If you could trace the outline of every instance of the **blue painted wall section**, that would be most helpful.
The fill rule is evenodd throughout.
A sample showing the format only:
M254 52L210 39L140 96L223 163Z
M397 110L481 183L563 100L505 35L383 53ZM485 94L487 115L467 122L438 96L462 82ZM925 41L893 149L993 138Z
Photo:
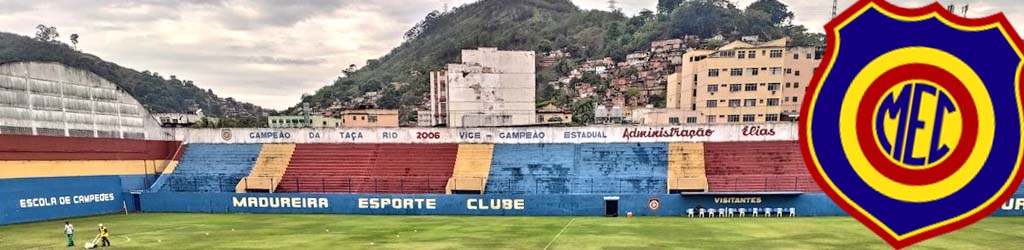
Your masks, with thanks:
M616 193L645 194L662 194L666 192L667 160L667 144L661 143L627 144L503 144L495 145L492 164L486 189L487 194L593 194Z
M623 215L628 212L643 216L683 216L686 209L700 205L710 208L725 207L765 207L796 208L799 216L837 216L846 214L823 194L786 195L778 196L771 195L723 196L641 195L421 195L379 195L323 194L241 194L219 193L145 193L141 195L142 211L147 212L257 213L309 213L342 214L407 215L506 215L551 216L601 216L605 214L604 208L605 198L619 198L618 214ZM715 198L733 197L750 203L715 203ZM657 200L657 209L650 209L652 200ZM745 199L750 197L758 199Z
M238 182L249 174L262 148L262 144L189 144L179 164L172 173L167 176L167 185L155 185L153 186L164 186L158 189L165 192L234 192Z
M56 219L118 212L123 210L123 203L125 195L120 176L91 176L85 177L24 178L20 179L0 179L0 224L7 224Z

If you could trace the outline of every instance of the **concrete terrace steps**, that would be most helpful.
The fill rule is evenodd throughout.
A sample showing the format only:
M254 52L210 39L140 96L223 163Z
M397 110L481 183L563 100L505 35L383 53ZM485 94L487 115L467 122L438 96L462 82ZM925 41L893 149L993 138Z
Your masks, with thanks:
M668 172L668 192L675 190L684 191L706 191L708 187L708 183L705 166L705 152L703 143L669 143L669 149Z
M278 190L284 192L401 193L444 193L446 181L450 178L459 147L454 144L298 144Z
M294 152L295 144L265 144L258 158L248 176L242 179L236 186L236 192L243 193L250 190L270 192L273 193L285 172Z
M262 147L262 144L189 144L173 173L169 175L167 183L160 191L184 192L233 192L239 180L247 176L256 160Z
M720 192L784 192L788 191L809 192L821 192L807 171L797 141L778 141L776 142L726 142L704 143L706 171L709 191Z
M455 192L478 192L482 194L485 190L487 180L493 157L494 144L466 144L458 146L458 154L453 171L452 177L448 180L444 191L448 194Z
M498 194L531 194L535 193L550 194L626 193L658 194L665 193L667 174L667 145L663 143L622 143L616 144L512 144L495 145L494 156L486 187L487 193Z

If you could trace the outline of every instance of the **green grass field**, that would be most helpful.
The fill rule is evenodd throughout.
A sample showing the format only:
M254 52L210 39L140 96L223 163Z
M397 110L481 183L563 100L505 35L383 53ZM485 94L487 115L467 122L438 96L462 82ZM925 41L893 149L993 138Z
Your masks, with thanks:
M854 220L846 217L693 219L676 217L605 218L601 217L510 217L304 215L252 214L133 214L129 215L111 215L71 219L77 228L76 242L80 248L95 235L94 230L98 223L105 223L111 231L113 247L105 249L546 249L889 249L888 245ZM962 230L916 245L910 249L1021 249L1024 245L1024 218L1001 217L988 219ZM0 227L0 249L65 249L62 220Z

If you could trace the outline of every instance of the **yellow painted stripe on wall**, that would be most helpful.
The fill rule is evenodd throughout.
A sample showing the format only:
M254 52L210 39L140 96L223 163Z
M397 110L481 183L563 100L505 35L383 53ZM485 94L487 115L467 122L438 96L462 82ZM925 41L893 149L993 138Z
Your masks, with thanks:
M74 160L72 161L0 161L0 179L11 178L65 177L70 176L124 175L134 175L153 174L164 170L173 160Z
M460 144L458 147L458 154L456 159L452 177L448 182L446 186L446 192L451 194L453 190L478 190L482 193L484 191L492 162L494 145L492 144Z

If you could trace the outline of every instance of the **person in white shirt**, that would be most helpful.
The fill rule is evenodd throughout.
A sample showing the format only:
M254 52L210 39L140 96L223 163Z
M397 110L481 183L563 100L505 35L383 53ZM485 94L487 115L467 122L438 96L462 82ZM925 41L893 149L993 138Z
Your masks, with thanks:
M74 235L74 228L72 224L68 221L65 221L65 224L64 231L67 237L67 246L69 247L74 246L73 233Z

